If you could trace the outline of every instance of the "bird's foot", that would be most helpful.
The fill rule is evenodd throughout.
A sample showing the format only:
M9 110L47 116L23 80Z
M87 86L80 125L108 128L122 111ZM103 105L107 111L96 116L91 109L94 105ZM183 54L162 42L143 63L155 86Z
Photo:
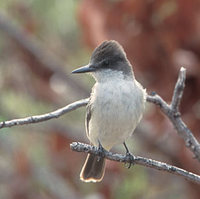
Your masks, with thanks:
M128 164L127 168L129 169L131 166L132 165L134 165L134 160L135 160L134 156L130 153L126 144L124 143L126 142L123 143L126 150L126 161L125 166L127 162Z
M133 155L129 152L127 152L126 155L126 160L125 167L127 163L127 167L129 170L131 166L134 165L134 161L135 159Z
M101 144L99 140L98 142L99 143L98 150L98 161L102 158L106 157L105 156L105 150Z

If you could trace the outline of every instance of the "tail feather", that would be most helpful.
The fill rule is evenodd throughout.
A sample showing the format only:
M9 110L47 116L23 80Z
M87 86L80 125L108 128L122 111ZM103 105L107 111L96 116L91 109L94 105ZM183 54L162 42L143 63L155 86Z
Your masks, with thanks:
M80 178L82 181L89 182L100 182L103 178L105 171L105 159L101 157L93 155L94 154L88 154L85 162L82 169L80 174Z

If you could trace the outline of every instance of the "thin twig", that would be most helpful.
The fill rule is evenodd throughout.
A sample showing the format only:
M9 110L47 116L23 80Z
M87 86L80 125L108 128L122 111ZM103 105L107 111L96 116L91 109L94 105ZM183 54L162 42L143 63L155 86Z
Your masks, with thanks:
M172 103L169 105L158 95L156 94L152 96L150 95L147 96L147 101L155 104L159 106L161 110L170 120L172 122L178 133L184 140L187 147L192 151L196 158L200 161L200 145L196 138L194 136L190 129L187 126L182 120L179 111L179 105L182 97L185 84L185 80L186 72L184 68L181 68L180 70L178 79L175 87L174 92L172 99ZM89 100L88 98L86 99L80 100L68 105L65 107L52 112L41 115L33 116L20 119L16 119L8 121L1 122L0 125L0 129L3 128L15 126L41 122L55 118L57 118L68 112L69 112L87 104Z
M181 68L179 74L179 76L176 84L175 87L172 99L171 106L170 104L172 111L173 109L176 113L177 112L179 111L179 107L183 94L183 93L185 86L186 73L186 69L182 67Z
M183 177L188 180L189 180L198 184L200 184L200 176L193 173L177 167L161 162L154 160L138 156L134 156L134 160L132 160L125 155L119 154L115 154L111 152L105 151L105 153L103 154L105 158L114 161L136 164L152 168L158 170L164 171L170 173ZM79 152L83 152L92 154L100 156L98 155L100 155L97 147L92 146L90 145L77 142L72 142L74 143L70 144L70 148L74 151Z
M55 111L41 115L38 115L24 118L20 119L15 119L13 120L0 122L0 129L3 128L15 126L29 124L33 123L37 123L49 120L55 118L57 118L63 115L80 107L85 106L88 102L89 99L87 98L75 102L68 105Z
M186 125L182 120L179 111L179 106L182 96L184 88L185 82L185 69L181 68L172 99L172 103L169 105L157 94L152 96L148 95L147 97L147 101L155 104L159 106L161 110L170 120L172 122L178 133L184 140L188 148L194 153L196 158L200 161L200 145L192 133ZM40 122L49 120L55 118L57 118L63 115L80 107L87 105L89 98L81 100L75 102L55 111L41 115L7 121L1 122L0 124L0 128L3 128ZM200 176L196 175L192 173L176 167L164 163L149 159L137 156L135 159L134 163L149 167L156 169L166 171L178 175L182 176L187 179L200 184ZM93 153L98 155L95 148L88 145L78 144L71 145L72 149L77 151L84 152ZM119 154L113 154L107 151L106 158L117 161L123 162L127 162L131 161L124 156Z

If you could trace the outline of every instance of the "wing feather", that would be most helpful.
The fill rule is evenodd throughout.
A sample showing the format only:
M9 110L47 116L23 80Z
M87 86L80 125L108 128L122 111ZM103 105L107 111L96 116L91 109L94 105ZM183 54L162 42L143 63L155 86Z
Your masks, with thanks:
M90 100L86 108L86 121L85 119L86 127L86 133L89 138L89 125L91 118L93 110L93 107L91 103L90 104Z

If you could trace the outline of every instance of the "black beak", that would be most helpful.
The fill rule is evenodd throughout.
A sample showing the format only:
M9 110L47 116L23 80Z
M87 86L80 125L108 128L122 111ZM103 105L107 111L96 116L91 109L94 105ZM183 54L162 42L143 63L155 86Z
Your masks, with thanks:
M92 72L96 70L95 67L91 66L93 65L88 64L88 65L81 67L72 71L72 73L83 73Z

